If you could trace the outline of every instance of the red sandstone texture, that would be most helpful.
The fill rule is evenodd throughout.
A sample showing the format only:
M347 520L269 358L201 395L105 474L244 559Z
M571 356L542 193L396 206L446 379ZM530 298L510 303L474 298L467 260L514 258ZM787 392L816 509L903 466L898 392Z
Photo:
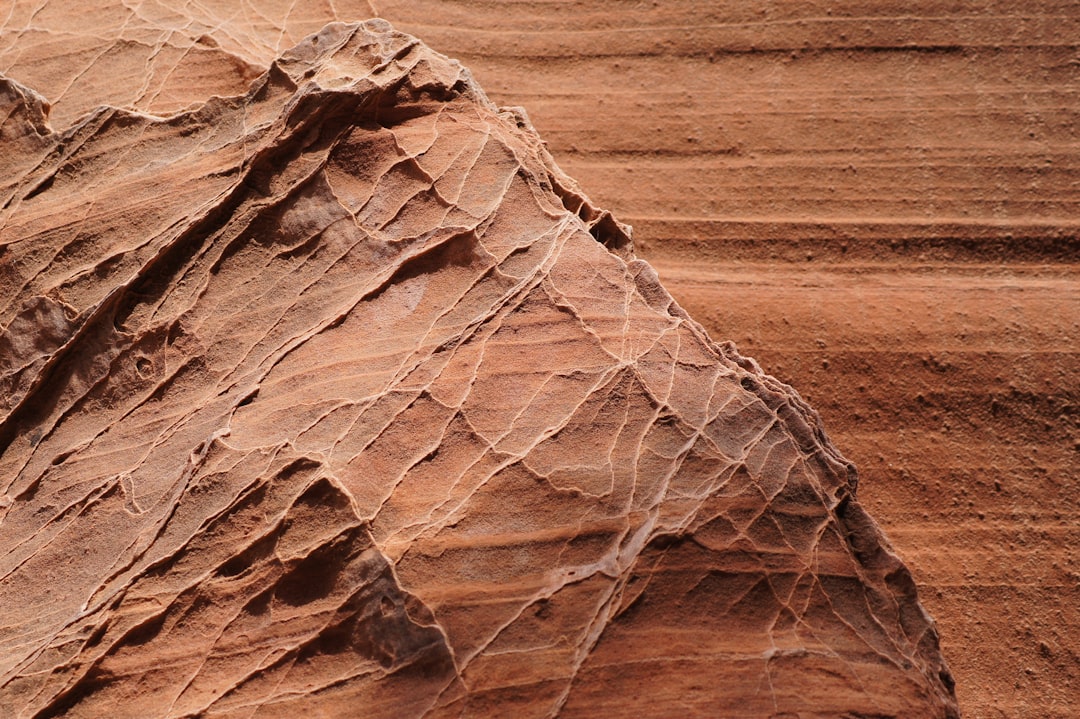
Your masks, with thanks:
M1076 717L1080 583L1077 567L1076 343L1080 328L1076 275L1077 10L1071 3L710 3L444 3L440 2L228 3L211 0L193 6L26 3L0 4L0 71L49 98L51 127L63 129L102 103L161 114L179 111L212 95L241 95L279 53L332 20L382 15L470 65L497 103L526 106L554 155L596 198L636 227L637 254L651 260L681 303L717 337L733 339L810 397L825 417L832 436L860 466L859 498L884 523L938 621L965 717ZM52 323L59 338L67 325L44 305L40 316L26 315L9 337ZM36 152L32 138L19 130L21 152ZM111 223L122 228L128 214L114 210ZM147 202L134 184L130 203ZM101 224L103 210L82 210Z
M166 117L105 106L77 116L70 128L54 132L42 97L16 81L4 80L3 363L0 706L18 717L365 716L956 716L950 677L910 576L856 500L854 468L835 451L800 396L727 347L714 344L661 287L651 266L634 258L627 228L593 206L554 164L522 111L496 109L461 67L377 20L363 25L332 24L274 60L243 95L214 98Z
M552 161L521 111L496 109L459 65L377 20L364 25L332 24L276 59L244 95L217 98L164 118L106 106L53 133L41 98L23 85L4 80L6 153L3 240L3 477L0 705L18 717L486 716L956 716L950 678L911 577L854 498L855 476L796 393L729 348L714 344L665 291L615 218L594 208Z

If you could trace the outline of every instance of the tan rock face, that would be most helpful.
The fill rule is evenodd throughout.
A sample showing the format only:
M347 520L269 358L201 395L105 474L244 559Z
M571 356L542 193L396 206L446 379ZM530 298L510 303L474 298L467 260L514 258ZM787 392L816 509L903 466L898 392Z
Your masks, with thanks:
M496 109L462 67L379 21L331 25L280 56L246 89L167 116L88 106L79 94L49 93L63 122L25 84L3 80L0 381L5 389L0 428L0 706L11 716L672 716L957 716L950 678L909 574L855 499L855 469L828 443L815 413L792 391L726 345L717 345L680 309L633 251L626 228L595 207L555 165L522 111ZM176 108L125 94L123 103L157 113Z

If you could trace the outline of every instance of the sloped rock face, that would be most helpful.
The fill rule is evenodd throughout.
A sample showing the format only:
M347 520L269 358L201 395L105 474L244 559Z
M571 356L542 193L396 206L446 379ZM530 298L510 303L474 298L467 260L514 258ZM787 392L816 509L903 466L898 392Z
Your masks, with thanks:
M951 681L910 576L855 499L855 469L837 453L800 397L727 346L715 344L671 299L647 264L634 258L627 228L596 208L554 164L522 111L496 109L461 67L379 21L329 26L277 59L244 95L221 97L167 118L104 107L55 132L39 95L4 79L0 285L0 417L0 708L18 717L351 716L957 716Z

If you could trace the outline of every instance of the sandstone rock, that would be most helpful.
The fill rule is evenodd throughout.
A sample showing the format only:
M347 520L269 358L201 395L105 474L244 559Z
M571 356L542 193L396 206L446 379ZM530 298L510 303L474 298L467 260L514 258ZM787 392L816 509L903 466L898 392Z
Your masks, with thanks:
M463 68L380 21L327 27L274 60L245 93L215 97L171 115L71 104L67 128L31 88L4 79L0 293L0 418L0 708L17 717L350 716L957 716L951 680L910 575L855 499L855 469L832 448L815 414L794 392L727 345L718 345L666 294L649 265L634 257L628 229L594 206L551 159L522 110L495 108Z

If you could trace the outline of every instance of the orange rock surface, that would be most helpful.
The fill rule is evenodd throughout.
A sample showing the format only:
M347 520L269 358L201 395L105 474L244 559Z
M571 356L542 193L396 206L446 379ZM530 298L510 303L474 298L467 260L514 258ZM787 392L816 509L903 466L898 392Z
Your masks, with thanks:
M1080 683L1077 452L1080 314L1076 275L1078 32L1080 15L1072 3L816 2L474 2L398 1L137 3L0 2L0 72L48 98L51 127L62 131L102 104L164 115L219 96L242 95L277 55L330 22L381 15L469 65L497 104L524 105L555 157L601 204L635 227L636 252L657 267L666 287L714 337L734 340L773 374L794 384L821 411L835 443L860 466L859 499L887 529L938 623L965 717L1075 717ZM9 185L34 167L45 145L9 121L0 133ZM45 303L13 325L10 311L0 319L11 337L25 337L34 325L60 336L70 330L65 313ZM21 347L19 356L44 363L49 350ZM136 186L124 201L153 205ZM112 210L114 227L124 227L129 215ZM13 294L4 273L0 291Z
M170 86L172 71L148 94L112 97L122 107L89 107L90 92L75 92L110 50L58 92L41 76L54 107L23 83L5 79L0 381L5 385L0 463L0 707L18 717L364 716L956 716L952 682L911 577L855 498L855 468L838 454L801 398L727 345L718 345L666 294L649 264L635 258L626 227L593 206L553 162L522 111L496 109L462 67L381 22L330 25L279 56L253 81L245 63L235 78L251 87L170 113L191 85Z

